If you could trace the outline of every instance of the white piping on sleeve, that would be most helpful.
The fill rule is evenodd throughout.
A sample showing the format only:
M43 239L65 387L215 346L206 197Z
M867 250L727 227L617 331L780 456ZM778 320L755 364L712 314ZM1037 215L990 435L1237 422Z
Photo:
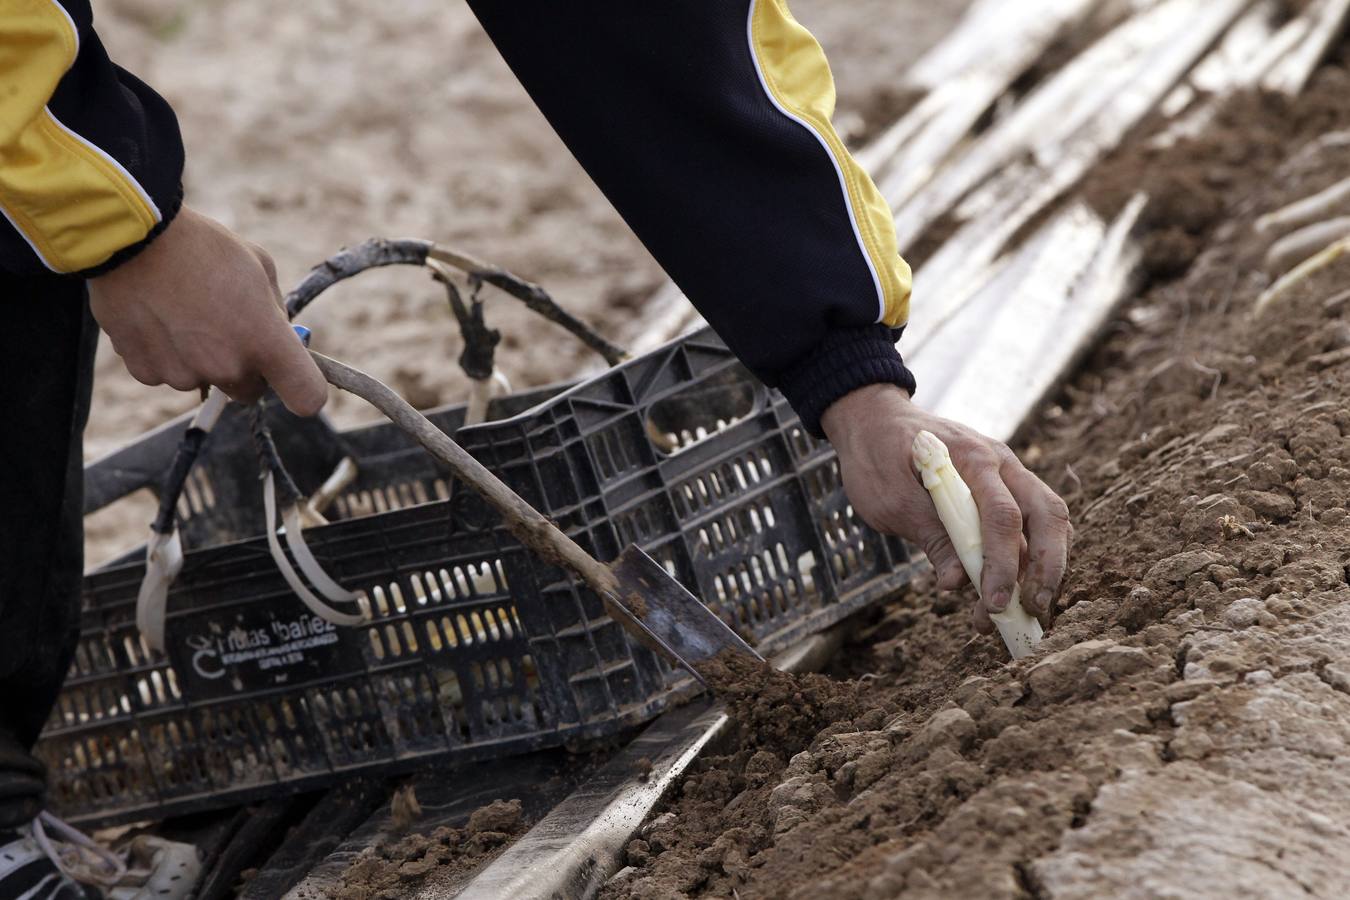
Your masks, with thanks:
M125 178L128 183L147 206L152 213L156 225L162 220L162 214L157 205L150 196L126 168L104 150L83 137L68 127L58 119L47 108L46 112L53 122L64 132L97 155L110 165Z
M757 55L753 33L754 16L758 0L750 0L746 26L747 44L754 67L764 92L774 106L786 117L796 122L813 135L822 146L835 169L844 197L844 202L855 238L877 292L878 314L875 322L881 322L885 314L885 295L878 272L867 250L855 212L843 169L826 139L815 127L783 106L770 88Z
M49 107L44 105L44 112L58 128L82 145L92 151L122 175L152 213L156 225L163 220L162 213L151 197L126 168L101 148L86 139L61 122L51 111ZM10 212L0 205L0 213L27 244L41 263L52 272L60 272L44 255ZM67 10L58 0L49 0L65 20L69 28L74 50L62 76L73 66L80 49L80 38L77 26Z
M59 0L49 0L58 10L65 19L70 29L75 49L71 59L71 66L78 56L80 45L80 39L77 27L73 19L63 5Z

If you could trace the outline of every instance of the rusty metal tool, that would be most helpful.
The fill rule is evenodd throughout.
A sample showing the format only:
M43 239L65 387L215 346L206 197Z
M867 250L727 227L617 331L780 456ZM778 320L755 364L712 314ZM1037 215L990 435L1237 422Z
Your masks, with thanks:
M385 384L358 370L311 350L311 355L330 384L365 399L398 425L499 512L511 533L544 561L562 567L578 577L601 597L609 614L635 638L676 665L682 666L707 688L695 665L729 650L763 659L711 610L683 587L669 572L634 544L626 548L611 566L599 562Z

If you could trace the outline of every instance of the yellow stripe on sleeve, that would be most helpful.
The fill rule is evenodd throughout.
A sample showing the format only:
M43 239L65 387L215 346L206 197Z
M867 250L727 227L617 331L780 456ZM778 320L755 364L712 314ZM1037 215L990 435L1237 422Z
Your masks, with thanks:
M907 323L912 277L909 266L899 255L892 211L868 174L853 160L831 123L835 102L834 82L824 52L814 37L793 18L784 0L751 0L748 29L751 51L764 86L779 109L811 131L827 150L838 174L855 234L878 289L878 321L895 328Z
M46 104L78 54L78 37L71 19L55 0L0 0L0 139L0 210L48 268L58 272L73 272L99 265L119 250L144 239L161 219L158 209L134 178L112 157L59 122Z

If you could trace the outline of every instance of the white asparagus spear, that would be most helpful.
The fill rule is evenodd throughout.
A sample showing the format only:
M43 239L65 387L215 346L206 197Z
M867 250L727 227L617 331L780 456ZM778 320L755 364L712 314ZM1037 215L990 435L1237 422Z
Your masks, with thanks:
M980 588L983 563L983 547L979 511L970 491L953 464L947 446L931 432L921 431L915 437L911 453L925 487L930 493L938 514L969 577L978 592ZM990 614L1013 658L1020 659L1031 653L1042 637L1043 632L1039 621L1026 612L1020 602L1018 585L1014 585L1010 602L1004 611Z

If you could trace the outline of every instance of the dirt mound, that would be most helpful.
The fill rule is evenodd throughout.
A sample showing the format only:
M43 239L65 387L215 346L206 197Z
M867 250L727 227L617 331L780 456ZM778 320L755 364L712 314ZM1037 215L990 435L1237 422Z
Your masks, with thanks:
M411 834L396 841L367 848L356 858L343 876L342 886L331 900L393 900L407 896L426 881L447 885L476 871L504 850L511 840L525 830L521 802L498 800L473 812L464 828L439 827L427 834Z
M1221 105L1204 132L1162 147L1141 139L1126 144L1095 170L1084 183L1083 196L1104 218L1113 218L1136 192L1143 191L1150 197L1140 219L1146 269L1158 281L1183 275L1230 212L1242 214L1241 207L1230 208L1230 201L1249 192L1272 174L1292 147L1345 124L1345 96L1350 93L1350 72L1336 66L1322 69L1296 104L1282 94L1254 91L1239 93ZM1332 180L1326 171L1302 171L1301 178ZM1147 134L1157 129L1161 123L1153 118L1141 130Z
M861 712L861 701L856 686L813 673L793 674L780 671L751 657L727 650L714 659L698 666L698 670L727 708L729 716L741 732L740 741L747 748L790 755L801 749L828 723L851 720Z
M1068 589L1037 656L1010 665L996 639L970 636L963 601L918 588L879 614L831 675L855 679L849 707L794 754L756 743L753 729L726 755L699 763L627 852L630 869L606 888L604 898L1022 897L1347 895L1350 881L1336 861L1350 855L1350 814L1330 799L1350 788L1341 760L1350 753L1350 666L1342 661L1350 634L1350 350L1350 261L1343 261L1301 285L1257 322L1247 312L1268 278L1252 267L1268 241L1251 233L1250 220L1350 169L1350 146L1333 146L1289 164L1310 133L1331 116L1299 105L1248 129L1232 128L1206 147L1286 133L1279 146L1231 147L1188 176L1203 186L1201 201L1163 200L1153 227L1191 229L1206 249L1182 278L1156 287L1119 317L1100 348L1035 425L1020 452L1069 501L1078 530ZM791 689L774 685L777 698L756 709L749 697L731 698L754 719L791 716ZM1330 71L1320 84L1345 84L1344 71Z

